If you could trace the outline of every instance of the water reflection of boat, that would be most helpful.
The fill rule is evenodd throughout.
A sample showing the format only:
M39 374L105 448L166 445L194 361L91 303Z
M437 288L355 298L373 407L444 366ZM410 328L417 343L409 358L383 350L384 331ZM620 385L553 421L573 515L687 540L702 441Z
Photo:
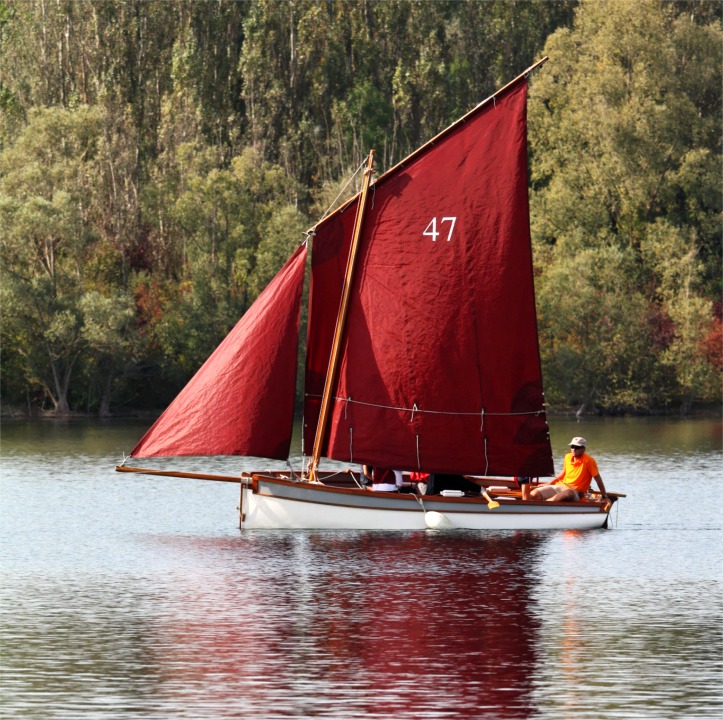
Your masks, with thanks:
M445 534L430 538L423 535L409 536L400 541L389 542L384 536L374 535L362 539L366 556L375 558L376 571L367 573L357 601L366 608L365 632L358 649L360 666L366 668L374 701L367 714L390 718L408 714L410 702L416 703L417 717L483 718L487 717L526 718L532 714L531 700L536 662L536 633L538 627L532 597L535 579L534 565L544 539L531 533L521 533L480 536ZM328 602L350 601L333 583L328 583Z
M204 688L204 702L246 718L265 718L278 715L395 718L453 717L459 720L534 717L534 679L540 664L538 649L540 623L535 596L540 554L551 536L532 533L310 533L256 536L248 541L209 540L202 547L184 547L189 539L173 539L185 557L203 556L210 565L227 569L214 579L205 572L182 574L171 587L174 612L155 620L148 634L155 647L170 649L153 655L158 674L183 697L190 687Z
M593 496L566 503L522 502L511 477L552 475L554 471L543 393L537 333L527 190L526 79L540 61L373 183L373 151L368 158L361 193L314 227L304 401L304 445L313 450L307 467L289 472L256 472L240 477L205 477L241 482L241 526L245 528L339 528L420 529L427 527L494 529L596 528L606 525L612 501ZM308 241L300 246L247 313L133 450L131 457L195 455L243 455L288 459L292 428L300 306ZM368 492L352 474L321 472L321 456L344 462L475 478L484 491L452 496Z

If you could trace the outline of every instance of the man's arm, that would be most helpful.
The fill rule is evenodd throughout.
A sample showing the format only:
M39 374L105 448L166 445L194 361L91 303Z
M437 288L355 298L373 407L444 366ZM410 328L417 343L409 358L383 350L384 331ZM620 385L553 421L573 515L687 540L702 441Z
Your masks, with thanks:
M593 477L596 482L603 496L607 496L606 490L603 483L601 476L599 474Z

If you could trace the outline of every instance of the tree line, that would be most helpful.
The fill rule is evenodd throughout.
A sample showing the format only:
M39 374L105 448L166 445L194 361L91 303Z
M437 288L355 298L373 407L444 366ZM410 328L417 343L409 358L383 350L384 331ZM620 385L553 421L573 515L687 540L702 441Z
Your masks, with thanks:
M549 404L607 413L682 410L720 399L721 343L721 5L713 0L558 0L213 0L0 0L0 295L3 404L45 411L109 414L165 406L238 320L373 147L383 172L544 55L551 61L532 79L529 110L531 212L543 367Z

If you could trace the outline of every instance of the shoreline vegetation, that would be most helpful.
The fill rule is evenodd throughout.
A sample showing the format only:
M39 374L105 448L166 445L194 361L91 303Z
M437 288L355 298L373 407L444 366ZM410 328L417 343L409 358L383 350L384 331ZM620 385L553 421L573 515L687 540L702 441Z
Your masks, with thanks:
M45 420L52 421L96 419L106 421L137 419L152 423L162 414L163 410L154 410L137 408L114 412L107 416L99 417L97 413L72 411L62 415L56 413L52 410L41 410L37 408L30 409L5 405L0 410L0 421L15 420ZM572 407L549 409L546 414L548 419L577 417L578 419L599 417L655 417L666 418L683 417L691 419L700 418L709 419L722 417L723 409L719 403L697 404L688 413L681 413L679 408L649 409L645 411L621 413L617 415L607 414L599 412L582 412ZM302 420L301 414L295 414L294 421Z
M548 406L591 415L687 415L722 402L723 338L720 117L723 106L723 5L717 0L613 0L609 2L470 0L456 2L219 0L211 4L190 0L65 0L0 0L0 327L2 416L115 417L166 407L245 312L325 210L359 190L354 181L337 197L373 147L383 173L546 54L551 60L530 79L528 112L530 214L541 359Z

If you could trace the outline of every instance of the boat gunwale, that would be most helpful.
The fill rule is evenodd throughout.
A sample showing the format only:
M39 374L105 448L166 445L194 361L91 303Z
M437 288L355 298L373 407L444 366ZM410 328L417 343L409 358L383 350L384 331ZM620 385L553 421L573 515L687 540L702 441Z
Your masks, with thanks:
M311 482L304 480L292 480L262 472L251 472L250 490L256 495L263 497L277 497L260 491L259 481L295 488L303 487L318 492L340 495L372 498L376 495L383 500L410 505L410 508L373 508L383 510L419 510L419 502L440 503L447 505L467 507L466 512L473 512L475 506L483 506L487 509L487 501L481 496L446 497L441 495L417 495L413 493L376 493L370 496L374 491L362 488L340 488L327 485L322 482ZM596 511L607 515L610 511L605 509L606 502L590 500L572 501L551 504L546 501L521 501L500 496L494 498L502 506L520 508L526 507L535 508L545 508L552 514L570 514L576 508L585 509L587 514ZM283 497L283 500L330 505L334 504L299 498ZM521 509L514 514L522 514L525 512Z

